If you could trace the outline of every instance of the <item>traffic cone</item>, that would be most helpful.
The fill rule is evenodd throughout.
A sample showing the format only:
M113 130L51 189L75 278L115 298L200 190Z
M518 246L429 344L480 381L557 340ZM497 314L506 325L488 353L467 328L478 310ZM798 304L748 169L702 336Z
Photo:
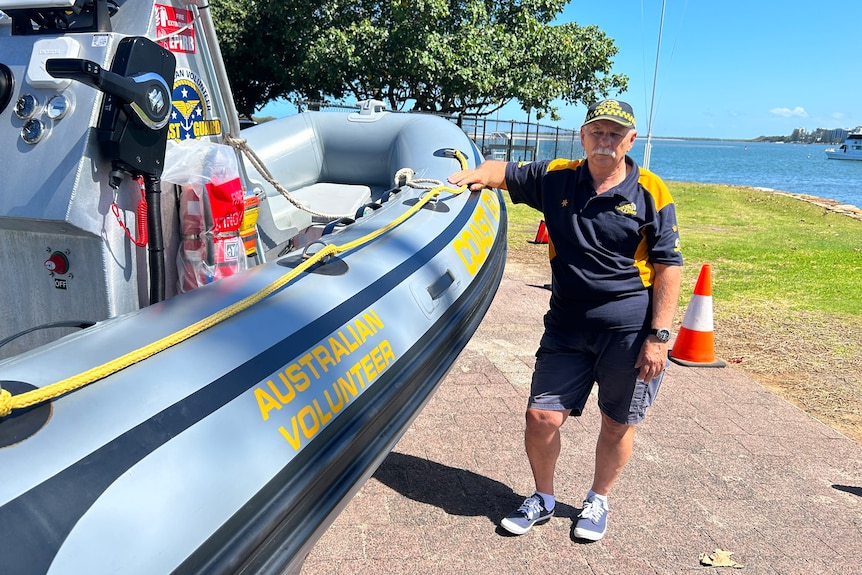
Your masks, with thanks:
M549 240L548 234L544 220L541 220L537 231L535 239L533 243L540 244L548 244Z
M693 367L723 367L727 364L720 359L716 359L714 350L713 315L711 284L711 264L704 264L701 270L694 290L694 294L685 313L682 324L669 355L671 360L681 365Z

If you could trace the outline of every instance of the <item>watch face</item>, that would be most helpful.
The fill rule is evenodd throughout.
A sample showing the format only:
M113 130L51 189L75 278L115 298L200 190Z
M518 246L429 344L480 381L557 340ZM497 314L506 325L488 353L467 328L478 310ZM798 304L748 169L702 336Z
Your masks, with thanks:
M655 334L661 342L665 342L669 341L671 335L669 330L665 329L655 329Z

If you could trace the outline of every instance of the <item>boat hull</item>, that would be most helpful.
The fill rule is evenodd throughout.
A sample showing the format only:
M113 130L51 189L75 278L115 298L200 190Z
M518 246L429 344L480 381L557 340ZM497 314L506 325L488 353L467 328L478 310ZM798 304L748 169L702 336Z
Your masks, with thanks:
M506 221L498 195L489 192L442 199L461 215L442 221L440 211L420 210L417 223L397 228L379 245L371 244L321 266L345 265L345 275L309 272L271 296L197 336L53 402L50 422L31 437L0 450L0 467L13 479L0 486L0 567L3 573L123 573L186 572L227 573L253 566L253 572L277 572L297 567L320 533L382 460L433 392L487 310L502 273L506 245L499 234ZM230 303L265 284L272 275L289 271L293 255L255 270L140 311L131 318L116 319L0 366L0 380L42 384L153 340ZM421 249L410 249L398 264L383 256L384 243L399 245L415 241L421 220L425 229L439 224L441 233ZM484 249L460 247L478 225L494 225ZM482 263L468 271L459 249L482 255ZM374 277L360 286L349 279L354 274ZM421 300L431 286L438 300ZM377 273L362 260L379 260ZM63 368L38 370L45 363Z
M832 148L825 150L827 159L844 160L849 160L862 161L862 127L858 127L850 132L841 146L836 149Z
M827 159L842 160L858 161L862 161L862 153L852 154L852 153L832 151L826 150Z

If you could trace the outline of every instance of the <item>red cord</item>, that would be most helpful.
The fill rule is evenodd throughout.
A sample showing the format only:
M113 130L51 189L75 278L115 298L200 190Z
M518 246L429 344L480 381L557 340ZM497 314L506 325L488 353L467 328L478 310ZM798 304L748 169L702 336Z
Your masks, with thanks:
M118 206L115 199L111 208L120 226L124 231L127 237L138 247L143 247L147 245L148 241L147 206L145 191L145 187L143 177L138 177L137 180L140 186L141 196L137 209L136 226L138 239L133 238L131 234L121 218Z

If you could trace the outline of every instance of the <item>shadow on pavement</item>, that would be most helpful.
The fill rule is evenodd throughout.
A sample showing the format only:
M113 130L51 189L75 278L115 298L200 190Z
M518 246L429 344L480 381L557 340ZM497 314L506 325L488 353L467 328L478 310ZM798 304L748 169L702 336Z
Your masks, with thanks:
M415 501L438 507L448 514L462 516L484 516L497 525L500 519L518 507L526 495L514 493L510 487L500 482L478 474L407 454L391 452L372 477L406 497ZM576 517L580 510L557 500L554 516L572 519ZM507 534L504 530L498 528L498 534Z
M861 497L862 497L862 487L841 485L837 484L833 484L831 487L837 490Z

